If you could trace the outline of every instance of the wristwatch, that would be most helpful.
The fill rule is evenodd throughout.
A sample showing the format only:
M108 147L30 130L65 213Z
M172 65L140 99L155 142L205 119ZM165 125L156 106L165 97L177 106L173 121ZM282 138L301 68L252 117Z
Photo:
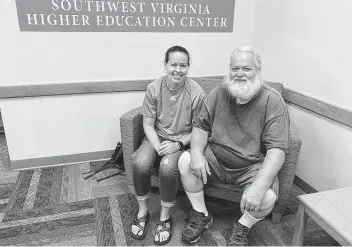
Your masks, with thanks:
M181 141L177 141L177 142L181 151L182 150L184 149L184 145Z

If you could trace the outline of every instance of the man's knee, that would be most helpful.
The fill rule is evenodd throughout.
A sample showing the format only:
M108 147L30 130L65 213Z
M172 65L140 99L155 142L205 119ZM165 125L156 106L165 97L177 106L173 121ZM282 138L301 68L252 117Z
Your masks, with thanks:
M187 150L186 152L183 152L178 161L178 168L181 175L188 174L190 171L191 173L191 165L190 167L191 158L190 154Z
M272 189L270 189L266 191L260 210L269 210L271 211L274 206L277 199L277 195L275 193Z

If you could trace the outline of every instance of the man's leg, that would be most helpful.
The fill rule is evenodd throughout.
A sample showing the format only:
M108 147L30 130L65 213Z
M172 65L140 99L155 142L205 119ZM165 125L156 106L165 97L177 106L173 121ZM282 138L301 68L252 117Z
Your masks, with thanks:
M265 194L262 205L261 206L259 211L245 211L243 215L240 219L239 221L241 224L246 226L250 228L251 227L256 223L270 214L275 204L277 197L275 193L272 189L269 189ZM251 220L254 219L256 220Z
M248 238L250 234L252 226L258 222L266 217L272 210L274 206L278 196L278 178L276 177L271 187L267 190L265 194L259 211L244 211L243 214L239 220L234 222L232 233L228 242L229 246L248 246ZM256 173L257 169L253 169L239 179L241 182L242 178L247 179L252 182ZM250 179L249 176L253 176Z
M182 184L189 199L191 203L193 208L190 213L190 218L187 226L184 230L182 234L182 240L189 244L197 243L200 238L200 236L204 230L212 225L213 221L211 214L207 211L204 199L203 186L203 181L192 173L191 166L191 158L190 153L187 151L180 156L178 163L179 170Z
M250 234L252 226L261 220L270 213L274 206L277 197L273 191L273 190L269 189L265 194L262 205L259 211L244 211L243 215L239 220L234 222L234 227L233 225L232 233L228 241L228 246L248 246L248 238Z
M178 163L180 174L182 184L189 199L191 203L193 208L197 211L205 214L205 216L208 216L208 212L205 205L203 189L203 183L202 179L199 178L194 175L191 169L190 163L191 159L190 152L187 151L183 153L179 159L179 163Z

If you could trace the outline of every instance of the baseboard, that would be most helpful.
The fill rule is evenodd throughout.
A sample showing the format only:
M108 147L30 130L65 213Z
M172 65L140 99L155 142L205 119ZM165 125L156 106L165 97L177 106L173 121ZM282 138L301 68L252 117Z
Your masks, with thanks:
M294 179L294 184L300 189L307 194L319 192L317 190L303 180L297 176L295 176Z
M83 153L67 155L47 157L43 157L30 159L16 160L11 160L11 169L23 169L41 167L57 165L70 164L75 163L95 161L102 160L110 159L114 151L115 150L107 150L105 151L99 151L95 152Z

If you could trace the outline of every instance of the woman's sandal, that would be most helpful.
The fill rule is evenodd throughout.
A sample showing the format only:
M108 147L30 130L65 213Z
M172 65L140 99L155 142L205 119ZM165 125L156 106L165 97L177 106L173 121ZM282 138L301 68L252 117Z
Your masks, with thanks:
M158 235L158 240L157 242L154 237L154 244L158 245L162 245L166 244L171 240L172 224L172 219L170 216L170 218L164 221L160 221L158 224L157 231L155 235L155 236ZM167 239L163 241L160 241L160 233L165 231L169 234ZM168 224L169 222L169 226L168 228Z
M150 216L148 211L147 214L139 218L137 218L138 213L132 224L130 234L131 232L131 237L135 239L140 240L144 239L146 235L146 229ZM133 225L139 228L136 234L133 233L132 228ZM143 223L144 221L144 227L139 224L142 223ZM142 235L140 235L138 234L142 231L143 232Z

